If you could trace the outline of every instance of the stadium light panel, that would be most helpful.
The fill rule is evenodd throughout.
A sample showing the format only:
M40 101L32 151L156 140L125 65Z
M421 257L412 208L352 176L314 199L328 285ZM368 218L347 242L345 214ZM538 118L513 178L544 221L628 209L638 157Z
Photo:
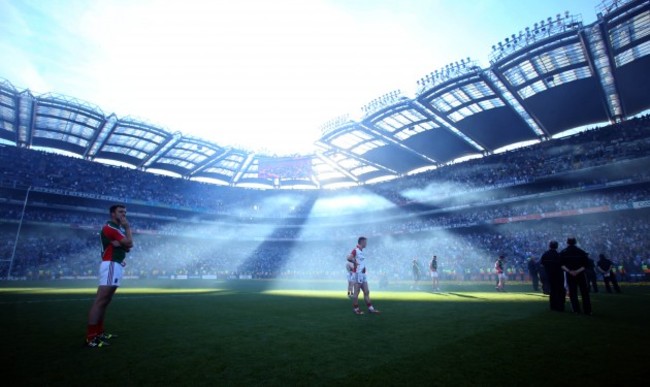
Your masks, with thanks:
M517 149L533 145L542 142L538 139L533 139L535 140L530 140L516 143L507 145L503 147L494 150L492 153L495 154L503 153Z
M405 174L408 176L409 176L425 172L437 169L439 167L435 165L428 165L430 166L426 166L415 169L410 171Z
M224 186L230 185L228 181L226 181L214 178L202 177L192 177L190 180L204 183L213 184Z
M385 175L387 176L382 176L374 178L368 180L363 184L373 184L377 183L390 181L396 179L400 177L401 176L395 175Z
M474 155L469 155L457 158L445 164L450 165L460 163L474 159L485 157L481 154L472 154Z
M150 169L146 169L146 171L152 173L160 175L169 176L179 178L183 177L182 176L181 174L173 172L167 170L152 168L148 168Z

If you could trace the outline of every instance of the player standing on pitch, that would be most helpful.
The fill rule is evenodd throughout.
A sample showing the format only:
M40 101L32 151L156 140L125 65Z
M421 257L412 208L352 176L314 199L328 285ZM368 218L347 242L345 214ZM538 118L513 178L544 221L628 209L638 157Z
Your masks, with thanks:
M419 290L419 288L418 284L420 280L421 274L421 270L417 257L413 259L412 264L413 284L410 289L414 289Z
M504 289L506 277L505 270L505 256L501 255L497 260L495 263L495 270L497 274L498 282L496 288L497 292L498 291L504 292L506 290Z
M431 261L429 266L431 274L433 291L436 292L436 291L440 291L439 284L438 264L436 255L434 255Z
M356 282L354 287L353 302L353 313L359 315L363 314L358 305L358 297L361 290L363 290L364 295L364 299L368 308L369 313L379 314L381 312L374 308L370 300L369 291L366 274L365 258L365 253L363 250L367 245L367 238L361 236L356 247L347 258L348 261L356 264Z
M86 340L86 346L96 348L109 345L107 340L117 336L104 332L104 319L107 307L110 303L115 292L120 285L127 252L133 247L133 241L131 229L126 217L126 207L122 205L112 205L109 210L111 219L104 225L100 233L100 238L102 246L102 259L99 272L99 284L96 297L89 313Z
M348 283L348 288L347 292L348 298L352 299L354 295L354 289L356 282L356 261L348 261L346 264L347 277Z

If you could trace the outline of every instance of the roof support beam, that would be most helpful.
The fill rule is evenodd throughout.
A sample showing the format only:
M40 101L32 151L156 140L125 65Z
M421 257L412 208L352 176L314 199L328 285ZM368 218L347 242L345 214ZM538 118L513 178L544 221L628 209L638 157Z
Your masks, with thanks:
M624 110L618 90L613 72L615 62L611 52L611 48L606 36L605 29L606 23L602 21L588 30L582 30L579 34L581 43L586 54L588 64L592 72L599 80L603 93L603 103L609 119L612 122L622 119L625 115Z
M531 130L538 136L549 136L549 133L539 119L530 109L514 88L509 83L498 69L494 65L490 73L482 73L481 77L506 104L512 108L529 126ZM495 75L496 81L491 78L489 74Z
M231 154L233 148L225 148L223 152L217 155L212 156L211 158L207 159L188 174L188 177L191 177L210 167L211 167Z
M339 172L351 179L356 183L359 183L359 179L355 176L342 167L336 162L323 154L324 153L318 152L316 152L315 155L324 162Z
M118 120L114 113L109 116L110 117L105 118L102 124L95 132L93 136L89 142L83 155L84 158L92 160L103 146L104 146L109 137L111 136L118 124Z
M415 100L412 104L413 107L426 117L444 127L457 136L469 144L478 151L484 153L487 148L463 133L458 129L455 126L446 116L431 106L425 106L422 102Z
M18 98L16 130L16 143L18 147L25 147L29 148L31 146L35 123L37 99L27 90L19 94Z
M363 129L372 134L385 140L426 161L435 165L437 162L433 159L405 145L391 134L385 134L380 130L372 125L362 123L358 125Z
M234 186L241 179L242 175L246 172L250 165L253 161L255 156L255 153L250 153L246 159L242 163L236 174L235 174L231 180L231 185Z
M18 138L20 119L20 107L21 95L19 94L14 94L14 97L13 97L15 109L14 110L14 120L15 140L14 140L17 146L18 144Z
M314 184L316 187L317 188L321 188L321 184L317 177L315 173L312 173L310 177L310 179Z
M178 131L168 137L166 141L162 142L159 146L146 157L144 158L138 166L139 170L148 167L152 164L163 155L171 148L177 143L179 142L182 136Z
M379 164L373 162L353 153L332 144L320 143L327 147L333 149L342 154L348 157L356 160L365 164L367 164L379 169L381 169L389 173L393 174L398 175L398 172L386 166Z

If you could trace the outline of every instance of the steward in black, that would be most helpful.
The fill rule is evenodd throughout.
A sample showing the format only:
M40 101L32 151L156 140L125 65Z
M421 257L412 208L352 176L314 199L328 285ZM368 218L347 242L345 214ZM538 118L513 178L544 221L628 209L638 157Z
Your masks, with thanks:
M577 292L579 288L585 315L591 315L592 312L588 285L585 271L588 265L588 254L584 251L576 246L577 242L575 238L568 238L567 243L568 246L560 253L560 261L562 269L566 272L566 279L570 297L571 304L574 312L579 314L582 313Z

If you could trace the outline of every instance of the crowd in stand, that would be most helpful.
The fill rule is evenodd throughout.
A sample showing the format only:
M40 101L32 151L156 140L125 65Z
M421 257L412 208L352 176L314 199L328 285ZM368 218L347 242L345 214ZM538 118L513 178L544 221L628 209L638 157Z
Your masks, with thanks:
M646 116L608 127L581 133L571 137L547 141L529 147L449 166L380 184L330 193L334 196L342 194L355 194L368 189L389 199L394 203L402 205L414 200L404 196L404 192L414 188L421 188L438 183L449 188L447 192L440 192L441 196L456 195L461 192L503 185L521 184L539 178L590 167L609 164L618 161L648 156L650 152L650 117ZM137 170L100 164L93 162L13 147L0 145L0 164L12 167L1 169L0 186L52 188L115 197L127 202L134 200L180 207L189 207L227 214L252 216L263 214L264 200L284 193L270 191L262 193L256 190L244 189L235 189L143 172ZM275 216L300 216L309 211L308 207L296 208L291 203L282 211L274 211ZM304 191L303 196L324 195L328 193Z
M361 228L367 236L375 236L418 232L435 229L448 229L496 223L498 219L555 213L564 211L579 210L587 211L593 208L623 204L627 205L632 202L650 200L650 184L641 184L627 187L580 194L557 195L539 199L488 205L475 202L472 207L463 209L435 208L426 213L414 213L402 212L400 216L377 221L370 219L363 219L341 224L334 222L322 222L317 219L307 221L301 225L291 223L287 225L270 224L238 224L214 221L210 222L187 219L172 221L136 216L131 219L136 233L154 232L158 233L191 236L209 236L219 239L293 239L305 240L344 239ZM25 222L55 223L97 230L107 220L104 213L92 213L28 206L24 218ZM19 206L0 205L0 219L4 219L17 221L23 208ZM226 231L237 229L235 235Z
M241 209L258 209L284 193L221 187L0 145L0 162L3 166L0 187L38 186L90 193L153 203L149 213L131 216L137 242L128 260L126 275L153 278L176 275L236 277L242 274L257 277L292 277L341 278L344 257L353 246L356 236L362 234L372 239L369 251L376 276L398 279L409 277L412 259L417 257L425 268L431 255L438 254L443 278L464 279L487 279L496 255L506 254L511 278L523 278L527 259L541 255L549 240L575 235L593 257L602 252L617 262L619 275L631 279L646 272L650 257L648 210L632 209L631 203L650 199L649 170L637 167L610 175L594 174L577 180L571 178L547 186L534 183L536 179L650 156L650 120L646 117L560 140L547 141L528 148L475 160L376 185L333 192L299 192L303 200L272 211L281 219L274 222L255 222ZM95 275L99 250L97 233L107 214L32 202L27 208L11 274L18 277L43 278ZM352 196L369 191L394 203L384 211L356 222L309 216L317 199ZM0 206L1 258L12 256L16 224L22 212L21 203L5 200ZM595 214L498 225L497 219L619 205L616 211ZM173 221L156 216L161 209L154 204L200 209L232 216L204 220L189 217ZM612 182L618 177L627 181L618 187L566 192L560 190ZM351 210L366 213L364 206ZM535 198L520 196L534 194Z
M516 184L530 181L535 178L560 174L569 171L613 163L617 161L642 157L650 155L650 115L592 131L588 131L566 138L542 142L532 146L462 163L449 167L441 168L394 181L378 186L378 189L390 195L412 188L423 187L435 182L451 183L448 194L455 194L467 190L492 186Z
M417 258L425 271L432 254L438 255L440 271L445 279L464 280L489 279L496 256L503 254L507 256L508 272L512 279L523 279L527 260L532 257L539 258L545 249L549 240L564 240L569 236L577 236L581 246L594 257L603 252L616 262L622 280L644 279L650 273L647 269L650 264L650 242L647 237L650 227L646 219L648 212L640 213L622 213L605 217L596 215L558 220L547 220L525 224L509 224L484 228L478 227L454 230L437 230L423 233L371 238L367 252L370 259L369 267L375 279L385 276L392 280L410 278L412 258ZM244 242L199 238L175 238L143 234L136 236L136 245L127 259L126 274L146 278L169 277L173 275L216 275L221 278L232 278L244 274L259 278L273 277L302 278L343 278L345 257L354 246L355 238L337 241L252 241ZM54 233L40 228L28 228L22 233L16 256L13 276L48 279L69 276L92 276L96 274L99 251L98 231L86 230L70 230ZM0 254L10 254L13 231L5 226L0 234L5 242L0 247Z

